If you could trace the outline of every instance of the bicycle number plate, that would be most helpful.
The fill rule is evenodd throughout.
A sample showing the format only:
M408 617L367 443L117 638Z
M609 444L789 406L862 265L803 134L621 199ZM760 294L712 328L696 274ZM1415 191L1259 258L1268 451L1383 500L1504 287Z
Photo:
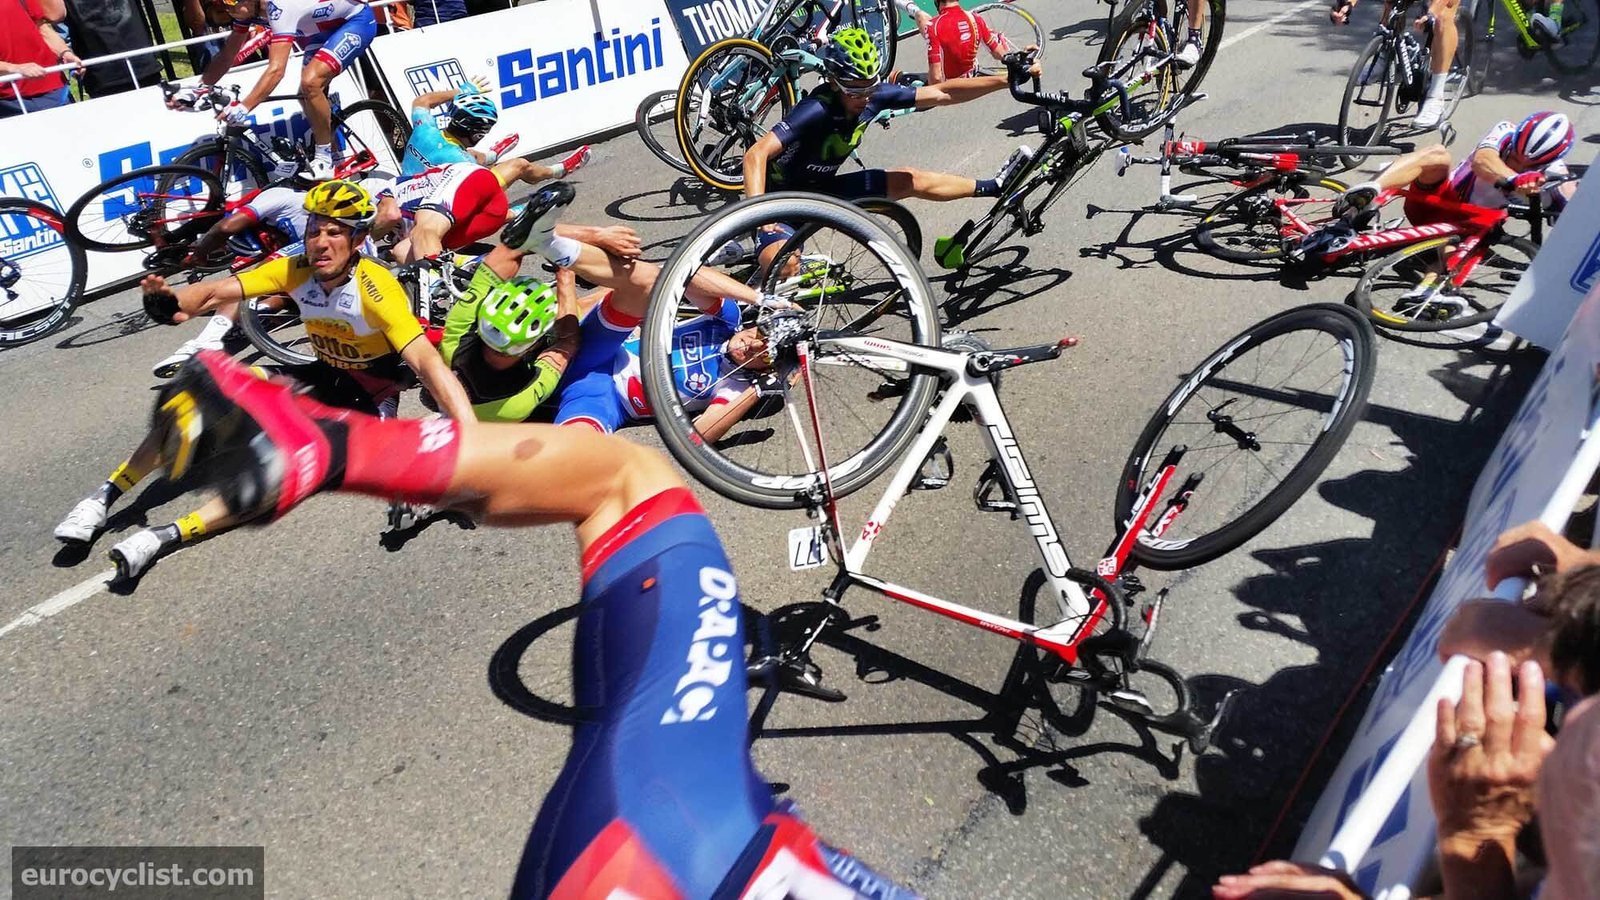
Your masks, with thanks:
M817 567L823 564L826 554L820 526L810 526L791 529L788 533L788 565L793 572Z

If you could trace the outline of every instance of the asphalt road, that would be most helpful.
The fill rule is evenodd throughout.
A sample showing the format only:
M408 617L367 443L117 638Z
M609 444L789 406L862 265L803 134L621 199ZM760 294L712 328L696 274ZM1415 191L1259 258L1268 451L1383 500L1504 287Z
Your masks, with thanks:
M493 896L507 889L530 822L568 747L570 624L553 615L575 602L577 574L571 538L563 530L495 531L435 523L396 548L381 542L382 504L356 497L320 497L272 529L232 532L164 559L132 589L99 590L106 550L129 528L169 521L190 507L169 485L152 484L123 504L88 558L58 550L49 530L138 441L152 399L149 366L193 331L148 326L130 293L87 304L72 329L0 357L0 838L6 844L264 844L272 896ZM1015 729L994 725L1013 644L867 595L851 597L852 612L877 618L817 653L848 703L779 698L754 746L762 772L798 799L820 832L932 897L1115 897L1200 895L1217 875L1246 867L1271 830L1328 724L1448 543L1474 476L1536 364L1383 342L1371 408L1321 483L1279 522L1235 554L1196 570L1146 581L1174 587L1154 653L1186 673L1208 706L1231 688L1243 691L1215 749L1198 760L1105 711L1066 734L1025 713ZM951 298L962 326L998 346L1079 334L1083 344L1059 361L1008 376L1003 399L1071 552L1092 559L1109 539L1114 481L1135 434L1181 373L1242 326L1297 303L1344 300L1353 276L1287 283L1275 271L1223 265L1191 247L1186 216L1137 213L1156 196L1156 172L1143 167L1120 179L1102 162L996 276ZM1320 3L1231 2L1226 45L1183 129L1207 138L1334 121L1345 75L1376 14L1365 7L1349 29L1328 27ZM884 576L1012 612L1036 561L1022 531L1003 517L974 514L966 486L982 462L976 433L962 425L950 435L958 474L952 489L908 498L874 557ZM633 223L658 260L704 213L631 135L598 145L570 221ZM863 150L869 162L988 174L1017 143L1017 106L1002 94L872 130ZM813 597L819 582L784 567L784 533L803 517L736 508L702 490L754 608L766 610ZM1545 64L1501 54L1485 95L1467 100L1455 117L1461 154L1494 122L1546 107L1566 111L1586 136L1600 123L1589 81L1549 82ZM1092 60L1103 6L1085 1L1027 0L1051 33L1046 87L1080 90L1077 69ZM982 205L913 203L926 235L947 234ZM30 607L73 590L87 598L53 616L7 627ZM1303 801L1275 833L1278 853L1290 846ZM902 60L916 60L922 43L908 39ZM9 854L2 854L0 886L10 885Z

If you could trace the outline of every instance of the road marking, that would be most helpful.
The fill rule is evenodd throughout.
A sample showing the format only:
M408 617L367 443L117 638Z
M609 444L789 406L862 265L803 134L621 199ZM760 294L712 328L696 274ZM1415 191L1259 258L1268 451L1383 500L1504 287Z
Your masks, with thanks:
M1279 23L1293 17L1303 10L1316 6L1320 3L1326 6L1326 0L1305 0L1268 19L1227 38L1222 41L1218 49L1219 53L1229 47Z
M90 598L105 589L116 573L115 568L96 575L30 608L12 622L0 627L0 637L19 629L37 624L70 608Z

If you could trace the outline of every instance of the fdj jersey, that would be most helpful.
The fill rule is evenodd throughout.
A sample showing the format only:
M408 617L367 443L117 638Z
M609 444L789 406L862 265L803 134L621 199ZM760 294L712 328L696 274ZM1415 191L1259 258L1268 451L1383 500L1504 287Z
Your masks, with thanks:
M297 47L311 51L308 55L320 58L336 72L340 71L364 51L376 35L376 19L371 9L361 0L266 0L264 17L235 22L234 29L247 31L250 25L264 25L270 30L272 43L293 42Z
M304 193L280 185L261 190L236 212L282 233L291 242L300 241L304 233L307 217L304 207Z
M863 110L858 114L851 114L845 107L843 99L835 89L826 84L819 86L797 105L771 131L784 149L770 161L768 177L773 184L788 187L800 187L832 178L858 146L867 128L879 113L890 110L914 108L916 100L916 89L884 82L873 90Z

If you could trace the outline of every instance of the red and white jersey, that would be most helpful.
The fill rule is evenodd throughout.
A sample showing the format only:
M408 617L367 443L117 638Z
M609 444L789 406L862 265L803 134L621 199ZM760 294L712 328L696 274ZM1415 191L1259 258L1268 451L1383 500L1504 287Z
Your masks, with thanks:
M361 12L371 12L362 0L265 0L263 16L249 22L236 22L235 29L247 28L252 24L265 25L271 33L271 42L292 41L299 43L321 39Z
M1454 195L1463 202L1488 208L1502 208L1509 205L1510 195L1496 187L1492 182L1479 179L1473 171L1470 155L1455 167L1448 180ZM1518 124L1508 121L1501 121L1491 128L1473 150L1489 149L1496 151L1503 161L1508 161L1511 144ZM1564 161L1559 159L1540 170L1548 177L1560 177L1569 173Z
M942 61L945 79L970 77L974 74L980 45L988 46L996 52L1000 51L1000 41L990 30L986 22L957 5L943 10L930 22L928 38L928 59L930 67Z

